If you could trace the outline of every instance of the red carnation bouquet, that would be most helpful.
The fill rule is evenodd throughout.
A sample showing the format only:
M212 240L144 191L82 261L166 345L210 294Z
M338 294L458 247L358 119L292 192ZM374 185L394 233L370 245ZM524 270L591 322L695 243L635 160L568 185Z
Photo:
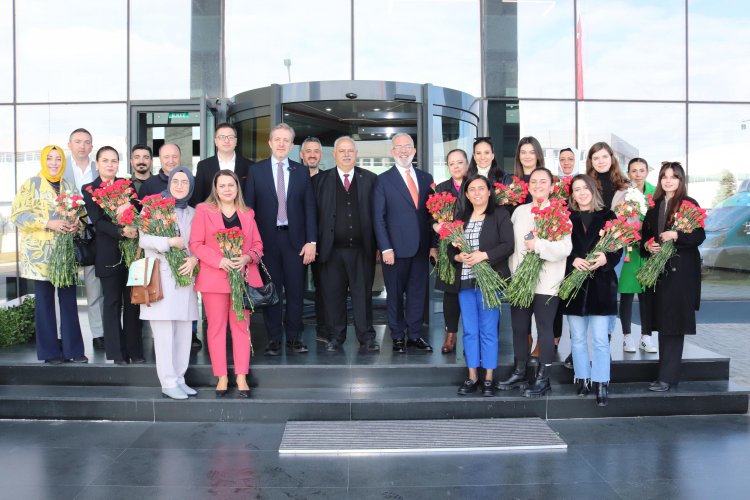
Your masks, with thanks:
M150 235L170 238L180 236L175 209L175 200L171 197L164 198L160 193L143 198L142 203L142 208L139 220L140 231ZM165 255L176 284L181 287L191 285L194 277L198 271L198 265L194 268L192 273L188 275L181 274L179 270L185 263L188 256L186 249L169 248ZM122 222L136 220L129 208L121 216Z
M507 186L501 183L494 183L494 184L497 205L505 205L516 206L524 202L528 194L528 184L516 176L513 176L511 184Z
M517 307L530 307L533 301L535 291L540 279L540 275L545 261L536 252L527 252L524 256L522 261L515 271L506 292L506 296L511 304ZM534 216L534 233L538 238L550 241L557 241L562 240L564 236L571 234L572 226L566 204L564 200L555 198L550 198L548 207L542 208L535 206L530 210ZM538 199L537 204L542 204L544 200Z
M478 285L482 294L483 304L485 308L499 308L501 303L501 295L506 287L506 283L494 269L490 266L489 262L485 260L473 266L473 270L476 284ZM461 252L472 253L474 250L465 238L464 231L464 222L460 221L448 222L444 223L439 232L441 241L445 241L455 246Z
M75 233L55 234L55 239L53 244L48 267L48 277L51 284L57 288L76 285L78 281L78 266L75 256ZM79 225L79 218L82 214L84 201L82 197L69 191L63 191L55 198L54 212L69 225Z
M239 228L234 227L227 229L222 229L216 232L215 237L225 257L229 259L233 259L241 256L244 242L244 236ZM233 269L228 272L231 294L232 309L235 313L238 320L243 322L244 318L244 297L248 295L245 286L245 282L241 270Z
M564 201L566 204L569 197L572 178L573 177L569 177L553 183L551 192L549 198L551 200L555 199Z
M653 288L661 275L664 271L667 263L676 253L674 240L670 240L661 244L660 250L648 258L637 272L636 277L641 284L646 288ZM674 215L673 222L670 229L676 231L689 234L698 229L705 227L706 210L688 201L683 201L679 209ZM648 243L653 243L654 239L653 236Z
M435 192L429 196L426 205L428 211L437 223L453 222L454 218L454 214L457 198L450 192ZM438 259L434 270L443 282L450 285L454 284L455 280L455 270L450 263L447 251L448 242L440 238L438 249ZM431 186L434 192L436 186L433 182Z
M613 253L642 239L639 233L640 227L640 222L630 222L624 217L619 217L606 222L604 228L599 232L600 238L593 250L585 256L585 260L592 264L598 253ZM558 296L563 300L573 300L577 295L585 281L593 276L594 272L590 270L582 271L574 268L562 281L559 286Z
M136 194L132 186L132 181L128 179L117 179L113 181L106 181L101 184L99 188L92 190L90 186L87 190L91 193L93 199L103 210L111 220L123 226L129 225L138 226L137 213L134 208L129 208L118 217L117 211L120 206L131 203L131 201L137 198ZM122 259L128 267L135 259L137 253L138 243L137 238L124 238L119 241L119 247L122 255ZM128 215L123 218L126 212ZM129 219L130 223L126 223Z

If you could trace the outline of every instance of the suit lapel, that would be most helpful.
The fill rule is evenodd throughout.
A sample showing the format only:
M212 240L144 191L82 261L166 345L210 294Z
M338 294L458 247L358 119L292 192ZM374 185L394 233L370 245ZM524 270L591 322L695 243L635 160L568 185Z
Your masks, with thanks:
M278 199L276 191L276 187L274 182L273 171L274 166L273 163L273 158L271 158L267 160L268 162L268 168L266 169L261 168L259 172L266 177L265 183L267 184L267 189L269 189L278 204Z
M399 193L408 201L410 205L414 206L414 203L405 181L399 169L394 165L391 170L392 174L392 182Z

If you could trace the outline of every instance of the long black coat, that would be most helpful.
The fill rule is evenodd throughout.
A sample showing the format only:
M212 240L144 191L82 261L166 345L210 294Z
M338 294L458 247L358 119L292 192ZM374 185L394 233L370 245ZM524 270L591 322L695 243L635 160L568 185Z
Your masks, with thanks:
M642 295L644 302L643 308L643 333L658 331L660 335L694 335L696 331L695 311L699 310L701 290L701 269L699 247L706 237L704 229L700 228L690 233L678 232L678 237L675 243L676 255L668 261L664 272L659 279L654 289L646 290ZM645 250L645 243L653 236L657 241L659 236L658 223L659 210L663 210L664 199L657 202L656 206L648 211L643 222L641 253L645 257L652 255ZM685 199L698 206L694 199L689 197Z
M592 277L585 281L576 297L563 306L563 314L578 316L608 316L617 314L617 277L614 269L621 257L622 249L616 252L605 253L607 261L606 265L595 270ZM593 250L600 238L599 233L604 227L606 222L617 217L611 210L603 209L592 213L592 220L589 228L584 228L580 211L572 211L570 219L573 226L571 237L573 249L567 260L566 269L566 276L574 269L572 265L575 258L585 258L588 253Z
M466 203L464 194L456 189L452 179L449 179L438 184L435 188L435 192L438 193L448 192L457 197L456 204L454 208L454 220L460 218L462 214ZM456 278L453 285L450 285L441 280L436 273L435 285L435 289L451 293L457 293L459 288L458 282L460 279L460 267L456 272Z

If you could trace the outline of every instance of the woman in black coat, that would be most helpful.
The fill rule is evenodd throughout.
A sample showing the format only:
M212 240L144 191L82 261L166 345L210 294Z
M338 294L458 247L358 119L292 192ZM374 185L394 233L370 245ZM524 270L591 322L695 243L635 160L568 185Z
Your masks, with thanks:
M647 212L642 229L642 255L647 256L657 253L665 241L674 240L676 255L667 262L665 269L654 288L644 291L644 316L642 320L644 331L649 332L655 330L659 332L659 375L657 380L650 385L649 390L663 393L679 382L682 355L685 335L696 335L695 311L699 310L701 287L701 267L698 247L705 239L705 230L700 228L690 233L670 230L674 216L684 200L699 206L697 202L686 194L684 170L679 162L662 162L654 198L655 206Z
M563 313L567 315L570 332L575 377L579 382L578 396L585 397L589 392L593 381L597 395L597 406L607 406L608 386L610 379L610 351L608 337L609 316L617 312L617 277L614 269L620 259L621 251L604 253L598 252L594 261L586 261L586 255L593 250L600 238L599 232L605 227L606 222L616 218L615 214L605 205L593 179L587 175L579 174L572 179L570 200L572 231L572 251L567 260L566 274L576 269L593 271L593 276L585 281L576 296L563 306ZM588 335L590 331L593 349L590 364L588 348Z
M444 355L455 351L460 310L458 296L460 275L456 271L456 278L453 284L446 283L437 276L435 282L435 289L443 291L443 312L445 324L445 339L441 351ZM454 219L459 217L463 212L465 204L465 199L462 186L467 174L468 166L468 159L466 153L461 149L454 149L447 154L447 163L451 178L438 184L435 188L436 193L448 192L457 198L454 210ZM441 224L435 223L432 228L437 232L440 228Z

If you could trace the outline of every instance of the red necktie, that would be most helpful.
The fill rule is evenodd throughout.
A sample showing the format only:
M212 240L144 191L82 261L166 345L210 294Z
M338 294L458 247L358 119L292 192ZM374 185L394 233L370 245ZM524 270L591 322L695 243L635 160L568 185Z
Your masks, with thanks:
M344 175L344 187L347 192L348 192L350 187L349 174L347 173L342 175Z
M413 200L416 209L418 207L418 200L419 196L418 193L418 189L410 173L410 168L405 169L407 181L407 186Z

